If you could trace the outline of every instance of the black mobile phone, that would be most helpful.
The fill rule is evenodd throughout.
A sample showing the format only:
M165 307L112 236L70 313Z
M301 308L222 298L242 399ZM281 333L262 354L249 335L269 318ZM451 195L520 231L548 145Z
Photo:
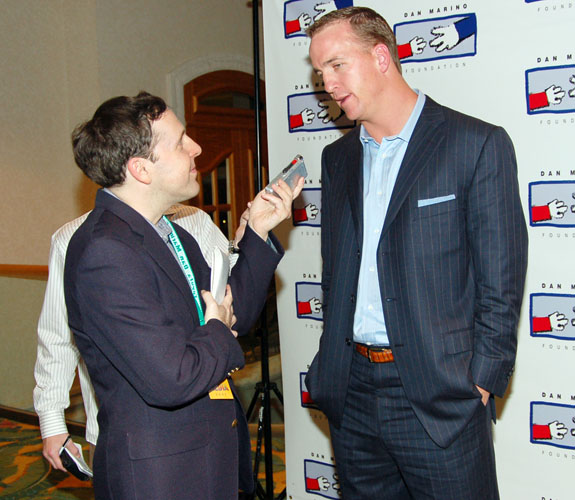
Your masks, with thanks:
M92 479L93 473L83 459L76 457L70 453L68 449L63 446L59 454L59 455L63 465L68 471L76 477L83 481L88 481Z

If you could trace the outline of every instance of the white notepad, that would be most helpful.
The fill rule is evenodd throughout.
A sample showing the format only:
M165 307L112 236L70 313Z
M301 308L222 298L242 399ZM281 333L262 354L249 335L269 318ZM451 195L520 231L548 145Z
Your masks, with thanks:
M213 252L212 260L211 279L211 286L210 290L214 298L218 304L221 304L225 296L226 287L228 280L230 268L229 255L216 247Z

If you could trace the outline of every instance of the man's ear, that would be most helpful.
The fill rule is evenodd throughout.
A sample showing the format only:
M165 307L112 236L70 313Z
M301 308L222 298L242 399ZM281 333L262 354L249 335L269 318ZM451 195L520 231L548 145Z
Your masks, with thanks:
M149 170L150 161L140 157L133 157L128 160L126 167L126 171L136 180L144 184L151 184L151 178Z
M377 63L379 68L381 72L385 73L389 67L392 62L391 56L388 48L385 44L381 43L374 46L373 51L376 57Z

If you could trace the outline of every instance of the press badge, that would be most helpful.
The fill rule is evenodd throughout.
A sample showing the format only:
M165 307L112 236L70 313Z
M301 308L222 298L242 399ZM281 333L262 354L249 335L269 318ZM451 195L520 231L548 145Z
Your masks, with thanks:
M210 399L233 399L234 397L230 387L228 379L226 379L213 390L209 392Z

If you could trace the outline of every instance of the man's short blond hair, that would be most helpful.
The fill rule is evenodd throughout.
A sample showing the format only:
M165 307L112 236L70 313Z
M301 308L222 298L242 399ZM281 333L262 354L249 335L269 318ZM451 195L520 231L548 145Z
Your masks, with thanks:
M382 43L388 47L392 59L401 74L401 64L399 58L395 35L389 25L383 17L373 10L365 7L348 7L346 8L333 11L320 18L307 29L307 35L311 38L328 26L338 22L348 22L354 33L360 41L364 43L367 49L371 49L375 45Z

